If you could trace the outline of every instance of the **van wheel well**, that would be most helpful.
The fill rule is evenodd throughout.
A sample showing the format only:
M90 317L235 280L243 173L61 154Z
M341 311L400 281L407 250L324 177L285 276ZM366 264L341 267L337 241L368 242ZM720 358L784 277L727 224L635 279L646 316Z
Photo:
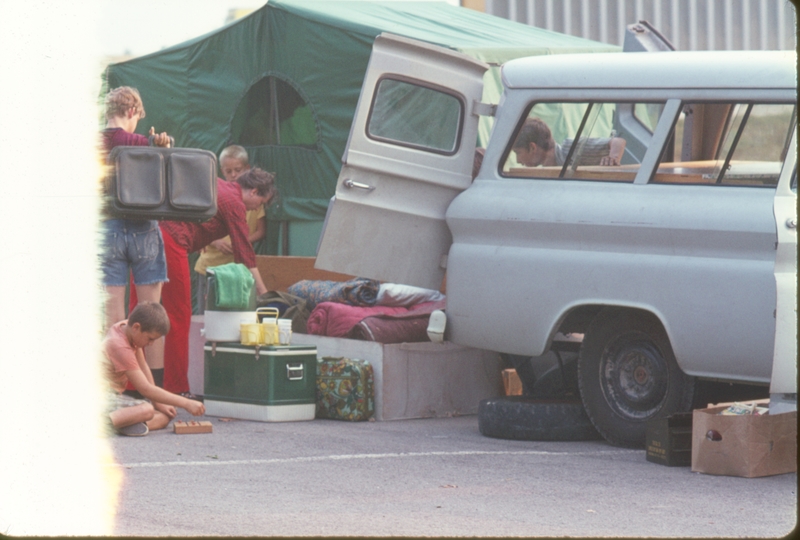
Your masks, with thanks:
M570 311L559 326L558 331L564 334L577 333L585 333L586 329L592 321L603 308L605 306L597 305L584 305L576 308Z
M628 307L619 307L603 305L584 305L573 309L567 315L559 326L558 331L564 334L574 333L585 334L589 326L602 311L604 317L620 314L624 312L628 312L635 317L648 320L650 323L659 325L663 331L663 325L658 317L648 311L640 309Z

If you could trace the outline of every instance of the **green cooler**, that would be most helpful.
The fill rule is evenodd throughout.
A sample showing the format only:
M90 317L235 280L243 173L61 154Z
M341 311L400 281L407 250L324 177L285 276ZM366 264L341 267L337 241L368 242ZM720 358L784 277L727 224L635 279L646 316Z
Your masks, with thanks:
M273 346L249 346L233 342L207 343L204 348L204 399L206 415L269 422L314 420L316 403L316 375L317 353L315 346L303 345Z

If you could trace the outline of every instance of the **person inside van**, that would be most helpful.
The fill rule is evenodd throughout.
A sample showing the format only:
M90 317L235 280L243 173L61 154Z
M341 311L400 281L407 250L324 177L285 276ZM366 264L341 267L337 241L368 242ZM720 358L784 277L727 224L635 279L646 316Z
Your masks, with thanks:
M531 118L526 120L517 136L512 148L519 163L527 167L546 166L560 166L564 164L575 139L566 139L560 144L555 143L551 131L545 122L538 118ZM625 139L618 137L609 137L605 138L593 138L581 139L582 146L578 158L578 165L591 165L614 166L619 165L626 145Z

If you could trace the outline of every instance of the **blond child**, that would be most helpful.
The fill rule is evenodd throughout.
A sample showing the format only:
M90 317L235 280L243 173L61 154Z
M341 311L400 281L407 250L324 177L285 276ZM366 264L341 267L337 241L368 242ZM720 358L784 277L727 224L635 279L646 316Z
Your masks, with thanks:
M194 267L195 272L203 276L199 281L199 298L204 299L206 282L205 276L207 268L227 264L235 261L230 236L226 237L214 241L202 251ZM246 149L238 145L232 145L223 149L219 158L220 169L225 180L229 182L235 182L240 175L250 169L249 159ZM263 206L255 210L249 210L246 214L249 233L248 240L252 244L264 237L266 232L265 212ZM200 311L202 312L204 307L201 299Z
M105 375L110 387L108 414L112 426L118 434L130 436L142 436L153 430L165 428L177 413L175 407L181 407L194 416L204 415L205 409L203 403L174 394L155 385L151 371L144 358L143 349L169 332L170 324L166 311L160 304L153 302L142 302L135 307L128 318L111 326L103 343L105 358ZM132 399L122 393L128 382L147 400Z

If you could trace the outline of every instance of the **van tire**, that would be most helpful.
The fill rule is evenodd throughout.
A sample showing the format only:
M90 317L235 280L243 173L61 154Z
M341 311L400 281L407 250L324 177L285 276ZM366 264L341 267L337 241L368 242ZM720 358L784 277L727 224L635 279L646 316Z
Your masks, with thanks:
M561 400L544 400L523 396L504 397L485 399L480 402L478 412L479 431L484 436L504 439L538 441L567 441L596 440L601 438L585 412L582 404L579 399Z
M617 446L639 448L644 446L647 421L653 418L691 410L694 391L694 378L686 375L680 370L668 339L659 321L647 312L613 309L602 310L586 330L578 361L578 379L581 398L588 416L599 433L610 443Z

